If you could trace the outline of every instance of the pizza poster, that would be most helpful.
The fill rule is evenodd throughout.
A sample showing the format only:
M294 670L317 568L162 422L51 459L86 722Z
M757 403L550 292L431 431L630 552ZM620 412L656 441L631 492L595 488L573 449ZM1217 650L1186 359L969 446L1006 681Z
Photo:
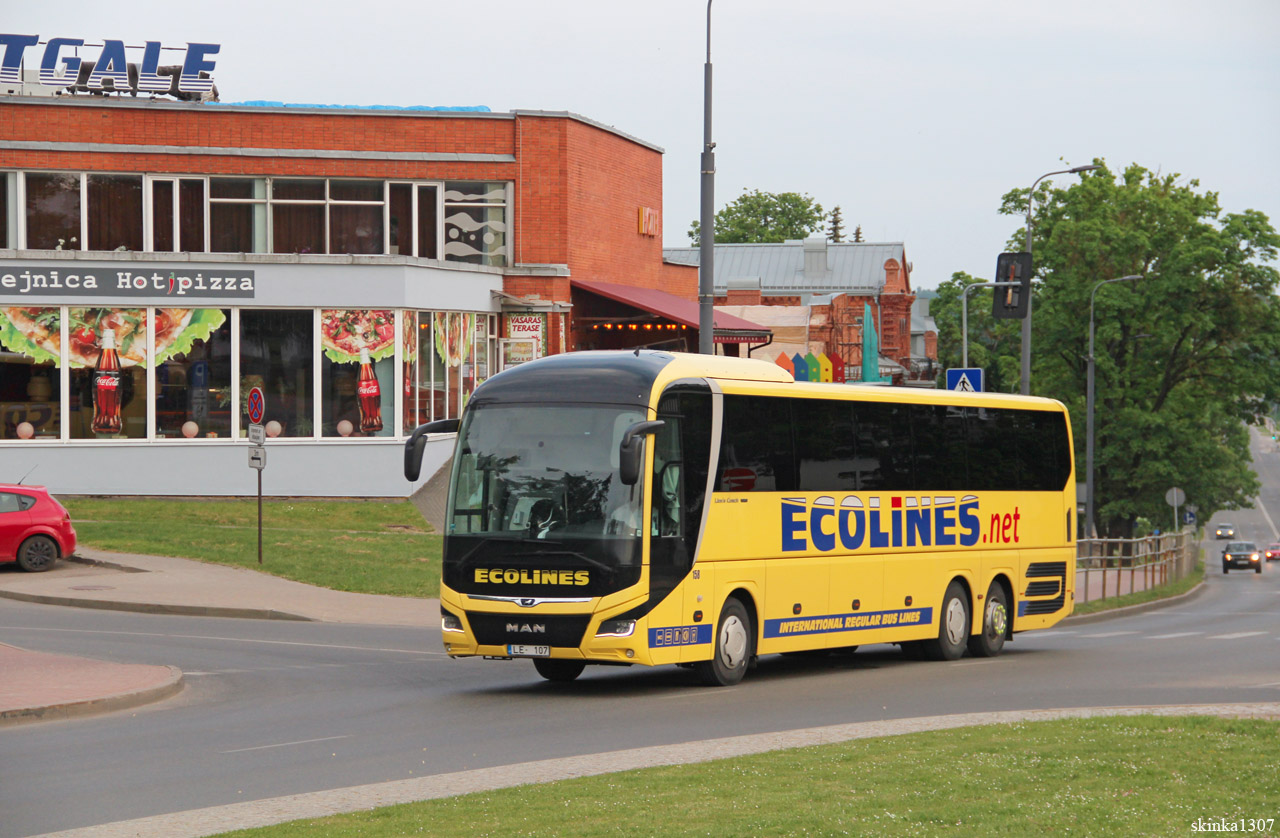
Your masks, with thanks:
M90 308L68 307L67 312L67 342L64 348L62 334L62 309L58 307L0 307L0 346L9 351L32 359L37 363L50 363L60 367L65 356L71 368L93 367L97 363L101 350L102 336L108 331L113 334L121 367L146 366L153 360L148 357L147 336L151 316L154 311L155 350L154 362L159 364L172 357L181 356L190 351L196 342L205 340L226 321L226 313L219 309L158 308Z
M395 312L390 310L323 309L321 313L320 333L324 354L334 363L360 363L361 350L368 350L371 361L376 361L393 356L395 347Z

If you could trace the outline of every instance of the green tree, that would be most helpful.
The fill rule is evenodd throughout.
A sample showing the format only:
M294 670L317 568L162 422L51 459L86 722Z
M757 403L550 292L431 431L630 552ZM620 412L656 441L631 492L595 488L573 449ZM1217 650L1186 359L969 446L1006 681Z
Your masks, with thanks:
M1046 182L1037 194L1033 222L1033 250L1038 284L1034 304L1033 392L1060 399L1071 408L1078 455L1078 479L1084 481L1085 397L1091 293L1099 280L1140 273L1143 280L1102 286L1095 297L1095 490L1099 531L1128 536L1139 516L1166 527L1173 522L1163 494L1172 486L1181 486L1206 520L1217 510L1248 507L1260 484L1250 466L1246 423L1260 423L1270 404L1280 398L1280 272L1266 263L1275 260L1280 238L1261 212L1224 213L1214 192L1198 192L1200 182L1131 165L1118 176L1103 166L1061 190ZM1004 195L1001 213L1024 217L1028 192L1023 188ZM1010 249L1022 249L1026 231L1011 235ZM1007 356L1001 344L994 362L1003 371Z
M985 389L992 392L1017 392L1020 384L1020 321L998 320L992 316L992 289L974 289L967 294L968 344L968 366L984 369ZM957 272L940 284L930 310L938 329L938 346L939 364L943 369L963 367L962 313L961 294L967 286L986 281L962 272Z
M838 204L831 212L829 218L829 226L827 236L831 242L839 243L844 241L844 227L841 208Z
M737 199L720 210L715 217L715 239L717 243L774 243L804 238L821 229L825 218L823 207L809 196L792 192L774 193L745 190ZM695 246L700 245L700 223L694 220L688 234Z

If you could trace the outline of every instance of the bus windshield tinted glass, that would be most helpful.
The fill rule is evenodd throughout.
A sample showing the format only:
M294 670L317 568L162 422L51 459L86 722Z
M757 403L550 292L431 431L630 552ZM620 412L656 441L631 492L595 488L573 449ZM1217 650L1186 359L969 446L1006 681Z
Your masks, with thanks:
M461 429L451 497L449 536L486 535L532 542L609 541L638 538L641 533L642 483L626 486L619 479L619 443L628 427L647 418L642 411L619 407L521 405L480 407L469 411ZM595 552L583 544L579 549L589 553Z

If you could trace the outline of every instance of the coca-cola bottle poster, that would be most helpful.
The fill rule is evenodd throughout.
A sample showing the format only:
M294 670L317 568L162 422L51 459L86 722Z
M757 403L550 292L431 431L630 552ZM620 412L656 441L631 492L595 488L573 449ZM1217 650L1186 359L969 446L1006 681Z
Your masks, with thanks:
M385 436L393 433L394 373L392 362L395 346L395 312L390 310L328 309L321 311L321 341L324 352L322 364L323 378L322 415L323 435L340 437Z

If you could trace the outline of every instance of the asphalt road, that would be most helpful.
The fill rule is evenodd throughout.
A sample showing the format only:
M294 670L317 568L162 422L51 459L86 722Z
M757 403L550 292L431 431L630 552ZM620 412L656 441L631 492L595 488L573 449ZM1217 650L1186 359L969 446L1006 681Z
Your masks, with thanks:
M692 673L679 669L591 669L573 685L542 682L528 662L451 661L442 655L437 630L112 613L0 601L0 638L26 648L119 661L178 665L187 675L188 687L179 697L148 708L107 716L12 727L0 731L0 836L22 836L188 809L490 766L735 735L855 722L993 710L1275 701L1280 699L1280 561L1258 574L1238 571L1224 576L1213 562L1218 542L1205 543L1210 572L1203 594L1167 609L1019 636L999 658L939 663L905 661L892 646L876 646L820 661L766 657L744 683L730 690L696 687ZM1259 542L1271 541L1271 519L1280 511L1280 452L1259 451L1254 466L1264 476L1263 508L1219 515Z

